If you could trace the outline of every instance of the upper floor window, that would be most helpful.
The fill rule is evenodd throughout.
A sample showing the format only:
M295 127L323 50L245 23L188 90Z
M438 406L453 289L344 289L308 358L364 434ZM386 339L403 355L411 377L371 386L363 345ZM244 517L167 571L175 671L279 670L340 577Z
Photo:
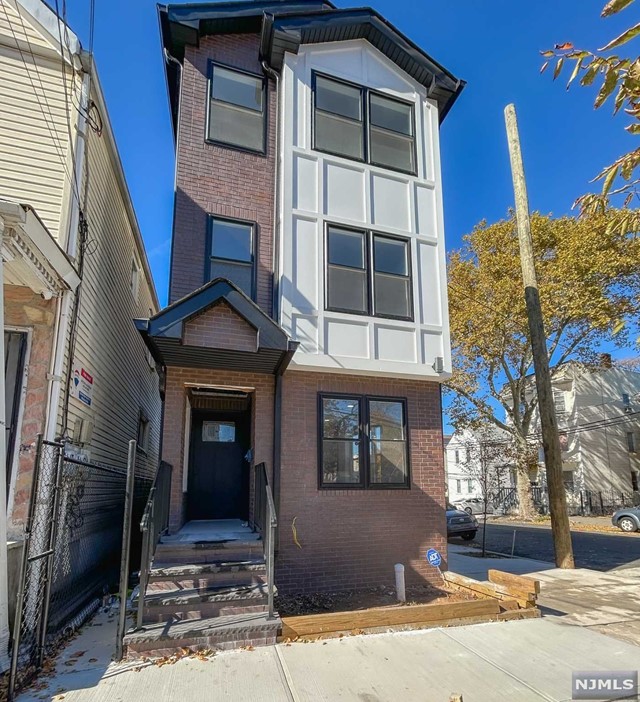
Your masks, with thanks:
M216 143L262 153L266 152L266 81L263 77L211 63L210 74L210 94L207 125L207 139Z
M133 298L137 301L139 290L140 268L137 262L136 258L132 257L131 266L130 288Z
M236 221L210 216L210 239L209 276L210 280L221 277L231 281L250 297L253 297L254 265L254 235L255 225L247 222Z
M353 230L329 225L327 229L327 251L326 306L329 310L408 320L412 319L412 301L409 244L407 240L365 231Z
M314 149L321 151L412 174L416 172L415 153L415 131L414 108L412 104L377 92L336 79L314 73Z
M566 412L565 395L564 391L560 390L553 390L553 396L556 414L563 414Z

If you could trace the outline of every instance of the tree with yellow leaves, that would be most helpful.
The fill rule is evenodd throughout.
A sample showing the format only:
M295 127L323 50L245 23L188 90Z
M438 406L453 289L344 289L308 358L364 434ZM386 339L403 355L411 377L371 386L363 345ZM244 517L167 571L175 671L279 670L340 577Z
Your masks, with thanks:
M531 392L533 364L520 266L515 220L512 213L509 218L490 225L483 221L464 239L462 248L450 254L448 267L450 323L454 373L447 385L452 398L448 412L455 429L462 429L488 422L509 433L516 457L516 472L521 517L530 518L534 513L529 476L530 470L537 462L537 442L532 442L531 425L537 403L535 392ZM567 217L555 218L533 213L531 226L548 351L554 369L570 359L592 362L596 359L599 346L623 320L635 319L640 309L640 241L609 226L611 214L577 218ZM618 344L626 343L629 332L628 324L615 337Z

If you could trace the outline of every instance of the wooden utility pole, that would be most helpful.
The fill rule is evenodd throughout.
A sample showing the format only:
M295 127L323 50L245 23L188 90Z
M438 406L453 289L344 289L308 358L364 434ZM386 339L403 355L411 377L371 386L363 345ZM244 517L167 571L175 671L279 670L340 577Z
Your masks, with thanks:
M556 565L561 568L575 568L563 478L561 449L552 391L548 354L534 260L528 198L515 109L512 103L505 108L505 116L516 208L516 217L527 313L530 332L544 452L552 531Z

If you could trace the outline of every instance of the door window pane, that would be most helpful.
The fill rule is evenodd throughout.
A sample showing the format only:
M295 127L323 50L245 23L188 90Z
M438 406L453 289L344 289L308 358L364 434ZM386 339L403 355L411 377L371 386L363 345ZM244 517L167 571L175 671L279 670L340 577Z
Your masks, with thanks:
M202 441L205 442L231 443L235 441L235 422L202 421Z
M213 66L212 73L207 139L259 152L264 151L265 117L264 103L265 83L263 78L251 75L218 66Z

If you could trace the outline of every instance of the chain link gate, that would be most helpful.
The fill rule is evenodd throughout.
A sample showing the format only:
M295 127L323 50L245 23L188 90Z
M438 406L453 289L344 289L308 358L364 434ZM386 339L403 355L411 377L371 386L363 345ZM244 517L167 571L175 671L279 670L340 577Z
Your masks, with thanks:
M12 643L12 655L9 684L9 699L33 679L58 642L97 609L100 599L119 578L126 479L126 470L82 461L66 455L64 444L45 441L38 439L29 508L26 524ZM137 519L150 485L148 478L138 477L135 486L134 513Z

